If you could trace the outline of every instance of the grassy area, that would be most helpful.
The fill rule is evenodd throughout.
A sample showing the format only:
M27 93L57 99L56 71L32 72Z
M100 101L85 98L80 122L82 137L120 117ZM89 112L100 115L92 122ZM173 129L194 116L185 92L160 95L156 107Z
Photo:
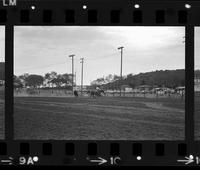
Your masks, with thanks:
M85 97L81 98L69 97L64 98L48 97L15 97L14 102L14 113L15 139L33 139L44 140L48 139L65 140L184 140L184 119L185 115L184 110L184 101L180 99L147 99L143 98L111 97L103 97L91 98Z

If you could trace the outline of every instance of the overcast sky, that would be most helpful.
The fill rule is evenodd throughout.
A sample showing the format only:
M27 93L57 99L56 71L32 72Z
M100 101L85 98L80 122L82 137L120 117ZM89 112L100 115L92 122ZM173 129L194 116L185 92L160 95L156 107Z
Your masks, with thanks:
M200 27L196 27L195 30L195 69L200 69Z
M28 26L16 26L14 34L14 75L20 75L25 73L34 74L39 74L43 75L48 72L55 71L58 73L71 73L71 59L67 56L75 53L75 69L77 76L77 84L80 84L81 67L80 58L85 57L84 70L84 84L89 84L92 80L111 74L120 74L120 51L116 49L120 46L124 46L123 65L123 76L131 73L136 74L150 71L170 69L181 69L185 68L185 44L183 43L185 32L185 27L81 27L77 26L63 27L56 27L40 26L36 27Z
M4 62L5 60L5 27L4 26L0 26L0 62Z

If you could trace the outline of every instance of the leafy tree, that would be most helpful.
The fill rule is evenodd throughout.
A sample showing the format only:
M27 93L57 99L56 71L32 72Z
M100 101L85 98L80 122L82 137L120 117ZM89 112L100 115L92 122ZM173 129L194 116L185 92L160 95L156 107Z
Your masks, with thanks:
M53 79L56 79L58 75L57 74L55 71L51 71L53 72L47 73L45 74L44 79L44 83L48 85L49 87L52 86L52 88L54 84L55 86Z
M26 79L27 85L32 87L36 88L41 85L42 85L44 80L43 76L39 75L36 75L32 74L34 75L29 75Z
M27 85L27 80L26 79L28 78L29 74L27 73L24 74L19 76L18 77L20 81L23 85L24 86L26 87Z
M22 88L23 86L22 82L21 82L20 78L14 75L14 88Z
M44 81L46 81L46 83L50 88L50 82L51 80L50 73L46 73L44 77Z
M114 75L113 80L113 81L120 80L120 76Z
M56 85L56 87L67 86L68 84L68 86L72 84L72 76L71 75L66 73L67 74L58 74L56 78L55 76L55 78L51 80L51 84L52 83Z
M65 83L67 85L71 85L72 83L72 74L68 74L66 73L62 75L62 79L63 83ZM74 83L75 85L75 82Z
M113 82L118 81L120 81L120 76L109 74L109 75L104 78L104 77L99 78L91 82L91 86L95 87L98 86L103 86L105 88L112 87L112 84ZM106 85L107 84L109 84L109 85L110 86ZM111 84L110 84L108 83L112 83Z
M104 78L99 78L91 82L91 85L95 86L93 85L99 86L105 83L105 82Z

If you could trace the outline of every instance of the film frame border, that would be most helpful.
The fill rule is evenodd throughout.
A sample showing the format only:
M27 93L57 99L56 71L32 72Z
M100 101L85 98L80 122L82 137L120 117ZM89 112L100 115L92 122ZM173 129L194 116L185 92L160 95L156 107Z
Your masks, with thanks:
M90 155L100 155L108 157L108 155L115 156L119 155L127 157L126 163L122 161L121 165L171 165L182 165L174 161L180 156L188 156L188 154L192 154L196 155L200 154L200 142L194 140L194 27L200 26L197 16L200 16L200 2L192 1L193 2L183 1L172 2L171 0L165 1L127 1L113 1L97 0L93 2L90 0L83 2L79 0L61 0L57 1L52 0L36 1L38 0L24 1L17 0L17 7L4 7L0 6L0 25L5 27L5 61L6 65L5 110L5 140L0 141L0 148L8 148L3 150L4 154L0 155L13 155L17 157L20 155L30 155L37 154L44 160L43 164L48 166L50 162L54 165L63 164L67 161L66 165L88 165L85 160L85 156ZM34 141L22 140L14 140L13 111L13 68L14 50L13 46L14 34L14 26L31 26L79 26L98 26L181 26L185 27L186 43L185 49L186 71L186 85L185 140L177 141L89 141L44 141L40 140ZM72 144L75 150L72 149L71 154L63 153L63 147L68 146L67 142ZM147 159L139 161L133 161L136 156L143 156ZM65 160L61 164L61 158L66 155L70 157L68 161ZM52 153L45 153L45 148L52 148ZM192 5L190 9L185 8L186 4ZM138 4L140 8L134 8L134 4ZM92 153L91 149L96 149L96 154ZM60 155L56 161L54 155ZM132 149L137 147L141 148L136 151ZM84 5L88 5L86 9L82 9ZM75 158L81 160L71 160ZM70 17L66 17L67 13Z

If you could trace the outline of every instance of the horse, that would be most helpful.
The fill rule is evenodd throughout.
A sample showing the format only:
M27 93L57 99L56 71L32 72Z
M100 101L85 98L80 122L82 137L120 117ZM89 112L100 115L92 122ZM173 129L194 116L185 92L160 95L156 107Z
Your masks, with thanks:
M105 96L105 94L104 90L100 90L102 89L98 90L91 90L86 93L90 94L91 95L89 96L94 98L95 96L100 97L101 97L103 93Z
M75 89L74 91L74 96L77 97L78 97L78 93Z

